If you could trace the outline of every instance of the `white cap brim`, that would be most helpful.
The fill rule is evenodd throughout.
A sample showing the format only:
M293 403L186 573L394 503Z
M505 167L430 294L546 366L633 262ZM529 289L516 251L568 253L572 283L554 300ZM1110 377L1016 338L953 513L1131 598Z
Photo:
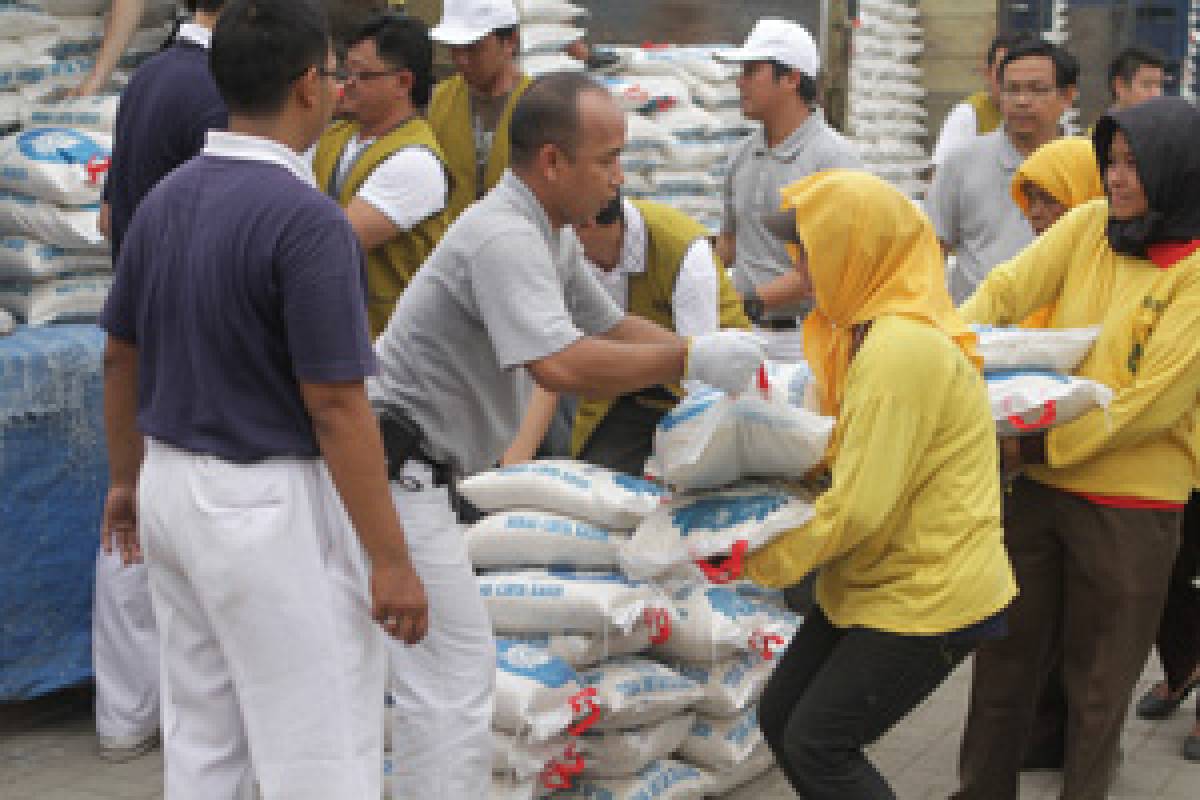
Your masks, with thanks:
M718 51L713 54L713 58L719 61L730 63L736 63L771 60L773 56L760 51L744 48L733 48L733 49Z
M429 33L431 39L447 45L466 45L473 44L491 33L492 29L484 30L463 28L457 26L440 24L431 29Z

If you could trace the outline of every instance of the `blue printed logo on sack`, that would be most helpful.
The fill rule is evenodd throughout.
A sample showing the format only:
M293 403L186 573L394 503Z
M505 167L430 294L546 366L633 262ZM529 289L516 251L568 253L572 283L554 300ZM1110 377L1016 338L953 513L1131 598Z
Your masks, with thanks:
M662 487L649 481L622 473L615 473L613 479L616 485L622 489L634 494L658 497L664 496L667 492Z
M666 432L699 416L707 411L725 395L714 390L705 390L693 396L690 396L662 418L659 423L658 428Z
M576 673L566 662L543 649L520 641L500 639L496 641L497 653L497 667L508 673L534 680L547 688L559 688L576 680Z
M728 587L710 587L705 590L705 594L710 606L714 611L734 620L763 613L763 607L747 599Z
M697 531L709 531L720 532L750 522L762 522L772 513L786 506L790 499L788 495L780 493L765 493L761 494L708 497L701 498L690 504L674 510L671 515L672 525L679 530L683 538Z
M69 128L38 128L19 134L17 144L22 155L31 160L68 165L85 165L96 158L106 158L109 152L93 139L85 134Z

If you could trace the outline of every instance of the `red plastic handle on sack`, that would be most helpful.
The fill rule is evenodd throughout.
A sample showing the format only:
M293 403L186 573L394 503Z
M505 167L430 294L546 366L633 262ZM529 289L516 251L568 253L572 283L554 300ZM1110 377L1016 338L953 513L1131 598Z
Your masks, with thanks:
M94 186L98 184L101 176L105 174L109 170L111 163L111 158L106 156L93 155L86 163L84 168L87 175L88 184Z
M664 644L671 636L671 620L669 610L661 608L647 608L644 613L644 619L651 632L650 643L657 645Z
M1027 423L1018 415L1012 415L1008 417L1008 422L1016 429L1020 431L1029 431L1039 429L1047 426L1053 423L1057 419L1056 400L1049 400L1043 406L1044 410L1042 416L1033 422Z
M580 774L586 766L584 758L576 752L573 743L564 750L563 757L572 760L571 763L560 762L557 757L547 764L541 775L542 785L548 789L571 789L573 776Z
M577 737L592 727L598 720L600 716L600 710L595 704L593 700L597 695L597 691L593 686L583 690L570 698L570 705L573 712L578 713L585 713L585 709L588 716L573 725L568 729L568 734Z
M769 390L769 380L765 362L759 366L757 374L757 385L759 390L765 393Z
M748 540L739 540L732 545L730 557L715 563L705 559L697 560L696 564L710 582L716 584L725 584L737 579L743 574L744 566L743 561L748 548Z
M781 636L777 634L764 634L760 632L755 632L749 639L750 648L761 656L765 660L770 660L774 658L774 653L772 649L772 645L781 647L786 644L786 640Z

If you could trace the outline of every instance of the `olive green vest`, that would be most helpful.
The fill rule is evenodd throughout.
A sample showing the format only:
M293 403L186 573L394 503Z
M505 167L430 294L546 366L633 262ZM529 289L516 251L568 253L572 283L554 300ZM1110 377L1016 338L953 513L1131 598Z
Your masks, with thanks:
M704 227L685 214L669 206L649 201L633 200L633 204L644 218L647 235L647 259L645 272L628 276L628 313L648 319L670 330L675 329L672 303L676 282L686 254L696 240L709 236ZM613 399L581 398L572 432L572 452L577 456L612 407ZM719 325L723 328L750 329L750 323L744 313L741 301L718 258L714 254L719 280ZM671 387L672 393L678 396L682 393L678 387ZM658 405L647 399L647 404Z
M977 122L977 135L983 135L989 133L999 128L1003 120L1000 112L993 101L989 91L980 91L969 96L965 102L974 108Z
M373 171L388 158L404 149L422 147L432 152L445 167L445 158L428 124L421 118L412 118L396 129L373 142L357 158L341 186L333 186L339 162L346 147L359 129L358 123L346 121L331 126L319 140L313 160L314 171L319 188L332 195L343 208L347 206ZM450 218L446 209L423 220L413 228L390 239L367 253L368 283L368 315L372 338L377 337L387 325L397 300L449 226ZM453 192L453 180L447 169L447 176Z
M455 75L439 83L435 88L427 113L429 124L442 147L453 182L448 209L450 221L454 220L483 193L493 188L509 165L509 124L516 102L531 82L530 78L524 76L511 94L498 122L484 176L484 186L481 191L478 185L475 141L472 123L469 87L461 75Z

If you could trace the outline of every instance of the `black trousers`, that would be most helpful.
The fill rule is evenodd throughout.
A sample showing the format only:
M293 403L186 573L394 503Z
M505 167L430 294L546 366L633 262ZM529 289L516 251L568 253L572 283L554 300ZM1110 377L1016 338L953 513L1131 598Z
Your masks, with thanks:
M832 625L815 604L770 678L758 707L759 726L792 787L806 800L891 800L895 794L864 754L863 748L875 741L931 694L966 656L974 644L946 636L906 636L865 628L838 628Z
M1156 644L1164 669L1168 685L1173 690L1182 689L1200 663L1200 587L1195 583L1200 577L1200 493L1193 493L1184 514L1181 544L1169 583L1166 602L1160 622ZM1197 705L1197 719L1200 720L1200 701Z

